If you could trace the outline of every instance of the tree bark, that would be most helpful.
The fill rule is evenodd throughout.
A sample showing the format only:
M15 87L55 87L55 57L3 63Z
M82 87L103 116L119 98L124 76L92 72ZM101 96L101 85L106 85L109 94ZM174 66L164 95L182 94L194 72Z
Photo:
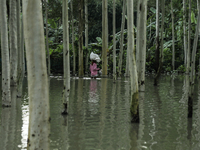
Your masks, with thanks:
M29 104L29 122L28 145L28 150L43 149L49 149L50 120L49 103L49 93L48 80L46 62L45 44L44 29L42 13L41 6L41 2L39 1L27 0L23 0L23 18L25 39L26 51L27 62L28 78L28 82Z
M84 76L83 61L83 33L82 35L83 29L83 0L80 0L79 5L79 28L78 26L79 30L79 77L83 77Z
M48 8L47 4L48 0L44 0L45 4L45 11L46 23L45 21L46 25L46 49L48 57L48 62L47 60L48 64L48 76L50 76L51 72L50 56L49 49L48 34L49 31L48 30Z
M189 0L189 7L188 22L188 46L187 51L186 55L187 53L186 60L187 58L186 67L186 74L189 74L190 66L190 57L191 49L190 51L191 47L191 0Z
M116 4L115 0L113 0L113 79L115 83L116 79L116 39L115 34L116 36L115 32L116 34Z
M187 59L187 40L186 25L186 0L183 0L183 23L184 37L184 61L185 67L186 69Z
M145 91L145 73L146 55L146 29L147 11L147 0L139 0L138 2L138 6L137 29L137 37L136 54L136 60L138 75L139 92L140 91Z
M10 84L10 71L9 54L8 37L7 20L6 4L6 0L1 0L0 3L0 20L1 38L1 49L2 67L2 106L11 106L11 101Z
M10 17L9 26L10 48L10 70L11 68L10 79L11 77L10 84L12 86L16 86L17 84L17 73L18 69L17 71L18 63L18 53L17 36L17 5L16 0L10 0Z
M163 64L163 57L164 59L163 54L163 48L164 50L163 42L163 38L164 24L165 10L165 0L162 0L162 7L161 5L162 12L162 16L161 31L161 49L159 53L160 53L159 60L159 65L156 76L154 80L154 85L156 86L160 75L161 73L162 68Z
M72 22L71 20L72 28L72 42L73 56L73 75L77 74L76 73L76 56L74 44L74 22L73 9L73 0L71 0L70 6L71 8L71 16Z
M69 101L70 85L70 69L69 54L70 56L69 47L69 33L68 16L68 2L65 0L63 0L63 10L62 14L63 20L63 62L64 66L63 64L64 70L64 93L63 98L64 112L63 110L62 114L67 114L67 102Z
M130 110L132 118L131 122L139 122L139 102L138 85L137 67L136 65L134 49L134 33L133 22L134 18L133 13L134 12L133 9L134 9L133 2L132 0L127 0L127 16L128 34L128 41L127 48L130 53L129 58L129 65L131 80L131 105Z
M106 77L107 75L107 59L108 43L108 13L107 0L103 0L102 3L102 76Z
M174 31L174 19L173 6L173 0L171 0L171 10L172 24L172 71L176 70L175 69L175 44Z
M86 52L85 67L85 71L87 74L89 66L88 65L88 57L89 59L88 54L89 54L88 47L88 2L89 1L85 0L85 44Z
M123 53L123 49L124 37L124 32L125 22L126 8L126 0L124 0L123 3L123 8L122 17L121 28L120 43L120 51L119 56L118 71L118 76L122 77L121 76L122 64Z
M160 8L159 4L159 0L156 0L156 49L155 56L156 54L155 59L155 71L157 72L158 71L159 63L159 58L160 52L159 48L160 46L159 31L159 6Z

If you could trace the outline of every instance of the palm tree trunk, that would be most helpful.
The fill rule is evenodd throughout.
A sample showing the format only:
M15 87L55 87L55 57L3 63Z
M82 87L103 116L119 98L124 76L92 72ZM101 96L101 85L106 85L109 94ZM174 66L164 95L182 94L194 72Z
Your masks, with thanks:
M183 23L184 37L184 62L186 68L187 60L187 40L186 25L186 0L183 0Z
M127 48L129 52L129 62L131 81L131 105L130 110L132 118L132 122L139 122L139 104L138 83L137 68L135 59L134 46L134 32L133 23L134 13L133 8L134 10L133 1L131 0L127 0L127 16L128 34L128 45L127 43L128 48Z
M173 6L173 0L171 0L171 10L172 24L172 71L175 70L175 44L174 31L174 19Z
M50 120L49 101L49 91L46 61L45 44L43 20L41 6L41 2L39 1L27 0L23 0L23 16L24 30L26 50L27 63L28 75L28 82L29 104L29 122L28 145L28 150L43 149L49 149Z
M68 2L65 0L63 0L63 10L62 14L63 20L63 62L64 66L63 64L64 70L64 93L63 98L64 112L63 110L62 114L67 114L67 102L69 101L70 85L70 69L69 54L70 56L69 47L69 33L68 16Z
M120 44L120 51L119 56L118 71L118 76L122 77L121 76L122 64L123 53L123 49L124 37L124 32L125 22L126 8L126 0L124 0L123 3L123 9L122 16L121 29Z
M85 43L86 53L85 66L85 70L86 74L88 71L87 71L89 66L88 65L88 57L89 59L88 54L89 54L88 47L88 4L87 0L85 0Z
M116 77L116 39L115 35L116 31L116 7L115 0L113 0L113 79L115 83Z
M1 0L0 3L0 14L1 22L0 20L1 37L1 55L2 61L1 59L2 65L2 106L7 106L7 107L11 106L11 101L10 84L10 71L9 54L8 37L7 20L6 4L6 0Z
M147 11L147 0L139 0L138 2L138 6L137 29L137 36L136 53L136 63L137 65L138 77L139 91L145 91L145 72L146 54L146 29Z

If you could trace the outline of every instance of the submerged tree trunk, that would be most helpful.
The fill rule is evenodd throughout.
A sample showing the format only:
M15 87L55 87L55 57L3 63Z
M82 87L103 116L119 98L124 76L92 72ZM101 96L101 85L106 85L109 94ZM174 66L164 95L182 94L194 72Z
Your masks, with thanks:
M189 8L188 23L188 42L187 53L186 60L187 58L186 67L186 73L189 74L190 66L190 55L191 51L190 53L191 45L191 0L189 0Z
M86 52L85 67L85 72L87 73L89 69L88 66L88 59L89 61L88 57L89 59L88 54L89 54L88 47L88 4L87 0L85 0L85 44Z
M80 0L79 5L79 28L78 26L79 30L79 77L83 77L84 76L83 63L83 33L82 35L83 29L83 0Z
M160 75L161 73L162 68L163 64L163 51L164 47L163 42L163 38L164 24L165 10L165 0L160 1L162 2L162 7L161 5L162 12L162 16L161 31L161 47L160 54L159 58L160 56L159 61L159 68L158 68L156 76L154 80L154 85L156 86Z
M71 5L71 16L72 22L71 20L72 28L72 43L73 57L73 75L77 74L76 73L76 56L74 44L74 22L73 9L73 0L71 0L70 7Z
M156 49L155 56L156 54L155 59L155 70L157 73L159 66L159 58L160 52L159 47L160 47L159 32L159 6L160 8L159 4L159 0L156 0Z
M12 86L16 86L17 84L17 73L18 69L17 71L18 54L18 50L17 47L18 49L17 40L17 5L16 0L10 0L10 12L9 29L10 45L10 72L11 70L10 75L10 79L11 77L10 84Z
M116 77L116 39L115 35L116 31L116 7L115 0L113 0L113 79L115 83Z
M48 57L48 62L47 60L48 64L48 73L49 77L51 73L51 68L50 64L51 66L50 61L50 55L49 50L48 35L48 31L49 33L48 28L48 8L47 4L48 0L44 0L45 4L45 9L46 23L45 21L46 25L46 49Z
M186 0L183 0L183 24L184 36L183 34L184 38L184 61L185 67L186 69L187 59L187 40L186 25Z
M138 75L138 77L139 91L145 91L145 72L146 54L146 29L147 11L147 0L139 0L138 2L138 6L137 29L137 37L136 54L136 60Z
M123 54L123 50L124 36L124 32L125 22L126 8L126 0L124 0L123 3L123 9L122 16L121 29L120 44L120 51L119 56L118 71L118 76L120 76L121 78L122 64Z
M0 19L1 43L1 50L2 74L2 106L11 106L11 101L10 84L10 71L9 54L8 37L7 19L6 4L6 0L1 0L0 3L0 15L1 21Z
M176 70L175 69L175 44L174 31L174 19L173 6L173 0L171 0L171 10L172 24L172 71Z
M25 39L26 51L27 62L28 78L28 82L29 104L29 122L28 145L28 150L42 149L46 150L49 149L50 122L49 101L49 93L48 80L46 62L45 44L44 31L43 20L41 6L41 2L33 0L23 0L23 18Z
M139 100L138 87L138 83L137 70L135 58L134 47L134 33L133 22L134 18L133 13L134 12L133 9L134 9L133 2L132 0L127 0L127 16L128 34L128 41L127 48L130 53L129 57L129 61L130 67L129 65L130 70L131 82L131 105L130 110L132 118L131 122L139 122L139 103L138 98Z
M107 76L107 59L108 43L108 13L107 0L103 0L102 3L102 76L105 76L103 77Z
M69 101L70 85L70 69L69 54L70 56L69 49L69 33L68 16L68 2L65 0L63 0L63 10L62 14L63 20L63 58L64 80L64 93L63 98L64 112L63 110L62 114L67 114L67 102Z

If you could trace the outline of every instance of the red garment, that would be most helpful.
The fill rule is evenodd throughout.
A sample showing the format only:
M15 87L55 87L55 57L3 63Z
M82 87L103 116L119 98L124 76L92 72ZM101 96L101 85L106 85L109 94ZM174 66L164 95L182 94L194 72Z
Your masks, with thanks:
M96 63L92 63L94 64L90 64L90 68L91 76L97 76L98 72L98 70L101 68L97 68L97 67Z

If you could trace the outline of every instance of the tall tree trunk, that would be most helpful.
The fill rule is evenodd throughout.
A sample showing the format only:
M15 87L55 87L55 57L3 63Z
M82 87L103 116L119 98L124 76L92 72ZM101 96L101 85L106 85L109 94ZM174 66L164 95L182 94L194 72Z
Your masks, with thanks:
M18 52L17 47L18 49L17 42L17 12L16 8L17 10L17 5L16 0L10 0L10 17L9 26L10 48L10 67L11 71L10 76L11 80L10 81L11 86L16 86L17 84L17 72L18 56Z
M139 92L140 91L145 91L145 72L146 54L146 29L147 11L147 0L139 0L138 3L138 11L137 24L137 37L136 54L136 60L138 75Z
M187 59L187 39L186 24L186 0L183 0L183 23L184 37L184 61L185 67L186 69Z
M160 1L162 2L162 7L161 5L162 12L162 16L161 31L161 47L160 54L159 58L160 56L159 61L159 66L156 76L154 80L154 85L157 85L158 79L161 73L162 68L163 64L163 57L164 59L163 54L164 45L163 42L163 38L164 24L165 10L165 0Z
M28 150L43 149L49 149L50 120L49 103L49 93L48 80L46 62L45 44L44 29L42 13L41 6L41 2L39 1L27 0L23 0L23 18L25 39L26 51L27 62L28 76L28 82L29 104L29 122L28 145Z
M120 51L119 56L118 71L118 76L122 77L121 76L122 66L123 50L124 36L124 32L125 22L126 8L126 0L124 0L123 3L123 8L122 17L121 28L120 43Z
M21 79L22 68L22 64L21 63L20 64L21 60L20 61L22 53L21 48L21 20L20 15L21 17L21 11L20 0L15 1L17 2L17 7L16 11L17 19L17 42L18 58L18 74L17 78L19 79L17 79L18 85Z
M133 23L134 13L133 8L134 10L133 1L131 0L127 0L127 16L128 34L128 41L127 48L130 53L129 58L129 65L131 80L131 106L130 110L132 118L132 122L139 122L139 103L138 99L139 99L138 89L138 85L137 68L135 59L134 46L134 32Z
M189 8L188 23L188 44L187 51L186 55L187 53L186 59L187 57L186 68L186 73L189 74L190 64L190 55L191 51L190 53L191 49L190 51L191 47L191 0L189 0Z
M115 32L116 34L116 4L115 0L113 0L113 79L115 83L116 77L116 39L115 34L116 36Z
M103 77L107 76L107 59L108 43L108 13L107 0L103 0L102 3L102 76L105 76Z
M159 31L159 6L160 8L159 3L160 0L156 0L156 49L155 56L156 54L155 59L155 64L156 62L155 67L155 71L157 72L158 71L159 63L159 58L160 52L159 48L160 46Z
M78 26L79 30L79 77L83 77L84 76L83 63L83 33L82 35L83 29L83 0L80 0L79 5L79 28Z
M173 6L173 0L171 0L171 10L172 24L172 71L175 70L175 43L174 30L174 19Z
M8 37L7 21L7 17L6 0L1 0L0 3L0 19L1 37L1 47L2 69L2 103L3 106L11 106L11 101L10 84L10 71L9 54Z
M48 57L48 62L47 60L48 64L48 76L50 76L51 72L50 56L49 50L48 35L48 31L49 33L48 28L48 8L47 4L48 0L44 0L45 6L45 16L46 20L45 18L46 22L45 21L46 25L46 49Z
M63 20L63 62L64 66L63 64L64 70L64 94L63 98L64 112L63 110L62 114L67 114L67 102L69 101L70 85L70 69L69 54L70 56L69 47L69 33L68 16L68 2L69 1L63 0L63 10L62 14Z
M88 2L89 1L85 0L85 44L86 52L85 67L85 71L87 74L88 70L88 66L89 68L88 63L88 57L89 59L88 54L89 54L88 47Z
M76 73L76 56L74 44L74 22L73 9L73 0L71 0L70 6L71 8L71 16L72 22L71 20L72 28L72 42L73 56L73 75L77 74Z

